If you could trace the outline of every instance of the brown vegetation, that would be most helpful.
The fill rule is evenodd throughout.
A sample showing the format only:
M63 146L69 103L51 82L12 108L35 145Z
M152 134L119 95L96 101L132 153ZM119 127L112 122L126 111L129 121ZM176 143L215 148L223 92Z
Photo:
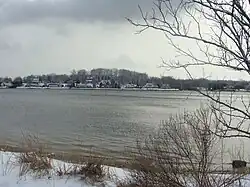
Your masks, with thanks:
M224 151L220 149L216 149L215 145L218 146L220 139L212 133L211 129L215 127L217 122L210 110L202 109L193 113L185 112L183 115L173 116L162 125L157 133L151 136L144 142L138 142L137 150L137 154L134 154L134 160L132 164L134 169L130 170L130 176L127 177L127 181L119 181L117 185L120 186L133 186L156 187L160 186L183 187L195 186L200 187L208 187L229 186L242 178L246 173L244 172L238 172L227 174L223 173L222 163L215 164L217 157Z
M103 161L104 160L100 158L98 159L85 159L83 156L82 160L80 160L78 164L74 164L68 165L64 164L63 166L59 166L56 170L57 175L59 176L78 177L86 183L93 184L100 183L104 183L105 181L106 180L110 178L110 174L108 168L104 166Z
M19 154L17 159L18 159L20 166L20 171L19 175L21 176L25 175L29 173L35 174L35 175L40 177L41 176L47 175L49 174L51 169L52 169L51 157L53 157L53 154L46 153L44 144L40 142L38 137L33 135L27 134L23 136L23 140L22 144L23 144L22 150L24 150Z
M20 171L19 175L22 176L29 174L35 175L35 177L48 176L50 175L52 171L55 171L55 174L61 177L78 177L86 183L94 184L99 183L104 183L105 180L109 179L109 169L105 168L103 162L103 158L98 158L90 156L88 158L84 157L79 157L77 164L63 164L63 166L59 166L57 167L53 166L52 159L55 155L46 151L46 147L44 143L41 143L38 136L27 134L23 134L22 148L22 152L17 155L17 159L20 165Z

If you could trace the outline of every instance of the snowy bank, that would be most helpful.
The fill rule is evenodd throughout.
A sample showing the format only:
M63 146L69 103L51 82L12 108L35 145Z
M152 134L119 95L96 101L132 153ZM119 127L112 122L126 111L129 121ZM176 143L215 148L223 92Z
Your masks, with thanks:
M65 162L55 159L50 158L51 165L52 167L46 175L40 175L34 171L28 172L23 172L22 162L20 164L20 160L22 153L18 153L6 152L0 151L0 187L94 187L92 186L101 187L116 187L119 182L126 182L127 177L129 176L129 172L124 169L116 168L115 167L103 166L104 169L108 171L109 175L105 177L103 181L94 183L90 183L83 179L82 175L61 175L57 172L63 169L67 170L76 166L76 164L69 163ZM219 180L223 180L227 181L229 185L224 186L231 187L237 187L250 186L250 177L247 173L242 175L238 180L231 180L231 174L210 174L211 179ZM190 187L196 186L194 181L187 176L183 178L187 182L185 186ZM128 184L132 181L127 180ZM77 166L83 166L78 164ZM140 180L140 176L138 179Z
M104 183L98 184L91 184L87 183L83 180L82 180L81 176L58 176L58 172L60 168L71 168L74 164L64 162L59 160L53 159L49 160L51 161L52 169L50 169L48 175L43 175L41 176L35 175L31 172L21 176L22 171L21 166L19 159L21 154L19 153L4 152L0 151L0 187L35 187L33 186L40 187L75 187L79 186L79 187L102 186L108 186L112 187L116 186L115 183L115 179L124 179L126 176L126 171L122 169L112 167L104 166L104 168L108 170L110 175L107 179L105 179Z

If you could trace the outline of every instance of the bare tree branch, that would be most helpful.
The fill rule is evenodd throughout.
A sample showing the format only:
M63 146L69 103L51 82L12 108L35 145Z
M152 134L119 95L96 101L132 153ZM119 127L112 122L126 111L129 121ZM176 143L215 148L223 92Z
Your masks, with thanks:
M190 79L194 79L188 68L192 66L202 66L206 67L211 66L230 69L231 70L244 72L250 75L250 1L240 0L181 0L177 6L175 0L156 0L152 7L152 13L146 13L139 7L142 19L141 21L136 22L128 18L129 23L139 28L138 34L146 30L151 29L161 32L165 35L168 42L177 52L178 56L174 59L167 61L163 60L163 66L169 70L181 68L186 71ZM250 102L238 97L236 102L240 101L242 106L238 106L233 102L227 102L217 97L209 91L203 91L197 90L198 93L207 98L214 103L211 107L214 111L214 115L219 121L221 126L219 134L224 137L245 137L250 138L250 124L248 124L250 119L250 111L249 113ZM195 42L197 50L202 56L195 54L195 52L176 42L176 39L180 39ZM183 56L187 58L185 61L178 59ZM206 27L203 26L205 22Z
M202 108L192 112L186 112L176 116L172 116L162 125L157 133L147 138L145 142L139 142L136 151L133 155L134 159L132 162L133 167L130 173L131 184L126 186L140 186L151 187L155 186L178 187L191 187L195 186L200 187L225 187L234 186L239 179L240 181L245 174L237 172L225 175L225 171L218 167L215 160L221 152L222 156L224 152L222 148L218 151L215 151L214 146L219 143L220 139L212 133L212 130L216 125L213 119L211 110Z

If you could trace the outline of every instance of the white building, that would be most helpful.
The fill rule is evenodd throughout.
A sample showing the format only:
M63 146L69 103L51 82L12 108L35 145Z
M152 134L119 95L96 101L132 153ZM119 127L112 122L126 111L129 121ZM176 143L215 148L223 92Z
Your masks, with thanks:
M142 87L145 88L158 88L158 86L153 84L154 83L147 83L147 84Z

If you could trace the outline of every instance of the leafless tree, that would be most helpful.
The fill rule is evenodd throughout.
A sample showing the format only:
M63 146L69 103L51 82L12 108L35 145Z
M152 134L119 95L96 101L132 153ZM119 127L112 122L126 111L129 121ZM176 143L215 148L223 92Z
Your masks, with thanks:
M135 159L132 163L132 168L130 179L130 185L147 187L156 186L187 187L191 186L202 187L238 186L236 182L243 177L246 173L242 172L238 172L227 174L225 167L223 170L222 164L218 163L220 153L223 153L223 149L219 149L215 146L220 142L220 138L213 133L211 133L211 128L218 123L212 116L211 110L205 109L200 109L195 112L185 112L185 113L170 117L166 122L162 124L157 133L151 136L144 143L139 143L136 150L133 155ZM119 185L123 187L127 185Z
M174 48L179 55L178 56L184 56L185 60L175 57L175 59L168 61L163 61L164 67L169 69L182 68L186 71L190 78L193 79L193 76L189 68L193 66L204 66L204 68L211 66L228 69L245 73L250 74L250 45L249 41L250 35L250 0L160 0L154 0L152 7L152 12L146 12L139 6L142 18L139 22L127 18L130 23L139 28L138 33L141 33L149 28L161 32L165 35L167 40ZM244 98L241 96L237 98L241 102L240 106L234 102L235 96L232 94L231 100L228 101L221 99L220 95L210 92L197 90L199 93L208 98L214 103L211 106L215 115L221 122L216 134L225 137L245 137L250 138L249 123L250 115L249 106L250 108L249 98ZM196 50L191 50L177 42L178 39L185 40L196 45ZM199 51L199 55L197 55L196 51Z

